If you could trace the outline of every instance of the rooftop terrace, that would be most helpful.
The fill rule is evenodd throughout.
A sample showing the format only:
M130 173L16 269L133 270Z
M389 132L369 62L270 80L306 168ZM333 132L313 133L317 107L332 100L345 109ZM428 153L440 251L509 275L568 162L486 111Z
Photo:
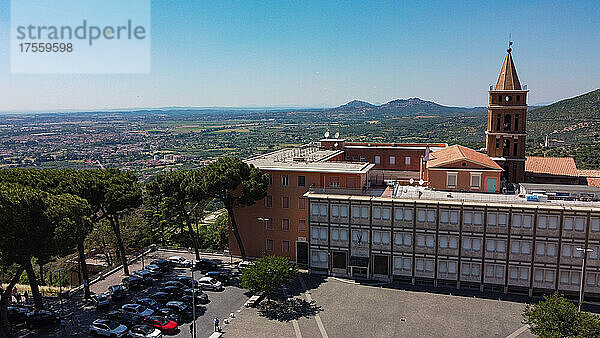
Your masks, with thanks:
M244 161L245 162L263 170L284 171L299 171L308 172L313 171L339 173L354 173L359 174L367 172L375 165L367 162L352 162L328 161L335 157L344 153L342 150L326 150L311 146L305 146L297 148L288 148L250 158Z

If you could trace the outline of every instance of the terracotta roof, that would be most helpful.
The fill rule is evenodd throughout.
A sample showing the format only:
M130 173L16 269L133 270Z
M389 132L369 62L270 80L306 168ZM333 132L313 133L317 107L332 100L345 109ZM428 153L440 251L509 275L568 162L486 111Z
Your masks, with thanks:
M511 48L508 48L506 56L498 79L494 90L521 90L521 87L513 61L511 54Z
M583 177L592 178L600 178L600 170L578 170L579 174L579 176Z
M454 145L447 148L431 153L430 158L427 164L427 168L440 167L455 162L463 160L475 163L489 168L498 169L503 169L487 155L466 147L458 145Z
M587 183L588 185L600 188L600 178L592 178L588 177L587 179L586 177Z
M569 157L526 157L525 171L537 174L544 174L565 176L578 177L579 173L573 158Z

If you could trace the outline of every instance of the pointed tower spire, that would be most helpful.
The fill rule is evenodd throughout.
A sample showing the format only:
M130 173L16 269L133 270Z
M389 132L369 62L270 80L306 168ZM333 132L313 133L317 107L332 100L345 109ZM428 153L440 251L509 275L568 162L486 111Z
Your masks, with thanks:
M495 87L495 90L521 90L521 87L513 61L511 54L512 49L509 47L507 50L507 54L504 61L500 74Z

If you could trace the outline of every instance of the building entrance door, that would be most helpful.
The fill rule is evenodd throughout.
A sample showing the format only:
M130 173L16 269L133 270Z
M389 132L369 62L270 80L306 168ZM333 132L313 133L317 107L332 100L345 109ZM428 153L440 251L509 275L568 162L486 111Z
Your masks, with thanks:
M496 179L494 178L488 178L487 181L487 192L490 193L495 193L496 191Z
M299 266L304 267L308 267L308 243L306 242L296 242L296 261Z
M379 275L385 275L387 276L389 271L388 267L388 256L373 255L373 273Z

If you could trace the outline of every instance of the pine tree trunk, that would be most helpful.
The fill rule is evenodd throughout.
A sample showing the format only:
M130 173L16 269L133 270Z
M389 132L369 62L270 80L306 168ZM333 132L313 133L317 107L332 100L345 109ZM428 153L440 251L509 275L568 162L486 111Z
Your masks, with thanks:
M83 241L82 241L77 245L79 257L81 270L83 279L84 291L84 296L85 300L90 298L89 281L88 271L87 267Z
M194 232L192 227L191 220L188 214L183 210L184 215L186 224L189 232L190 239L193 245L195 252L196 260L200 260L200 256L199 252L198 243L196 239L196 236Z
M19 267L16 272L14 277L11 280L4 291L1 296L0 305L0 320L2 328L1 334L5 335L7 337L14 337L12 330L12 327L8 320L7 309L8 303L12 296L12 290L20 278L21 275L25 269L26 263L22 263Z
M114 215L111 217L109 219L117 240L118 249L121 261L123 267L123 271L125 275L129 275L129 271L125 251L124 245L120 231L120 227L118 215Z
M228 213L229 217L232 227L232 231L235 237L239 247L241 256L243 260L247 260L247 259L241 236L240 236L233 212L233 206L231 205L226 205L226 209Z
M43 309L43 299L38 287L37 278L31 262L27 262L25 268L29 282L31 290L31 294L34 300L34 304L36 309Z

